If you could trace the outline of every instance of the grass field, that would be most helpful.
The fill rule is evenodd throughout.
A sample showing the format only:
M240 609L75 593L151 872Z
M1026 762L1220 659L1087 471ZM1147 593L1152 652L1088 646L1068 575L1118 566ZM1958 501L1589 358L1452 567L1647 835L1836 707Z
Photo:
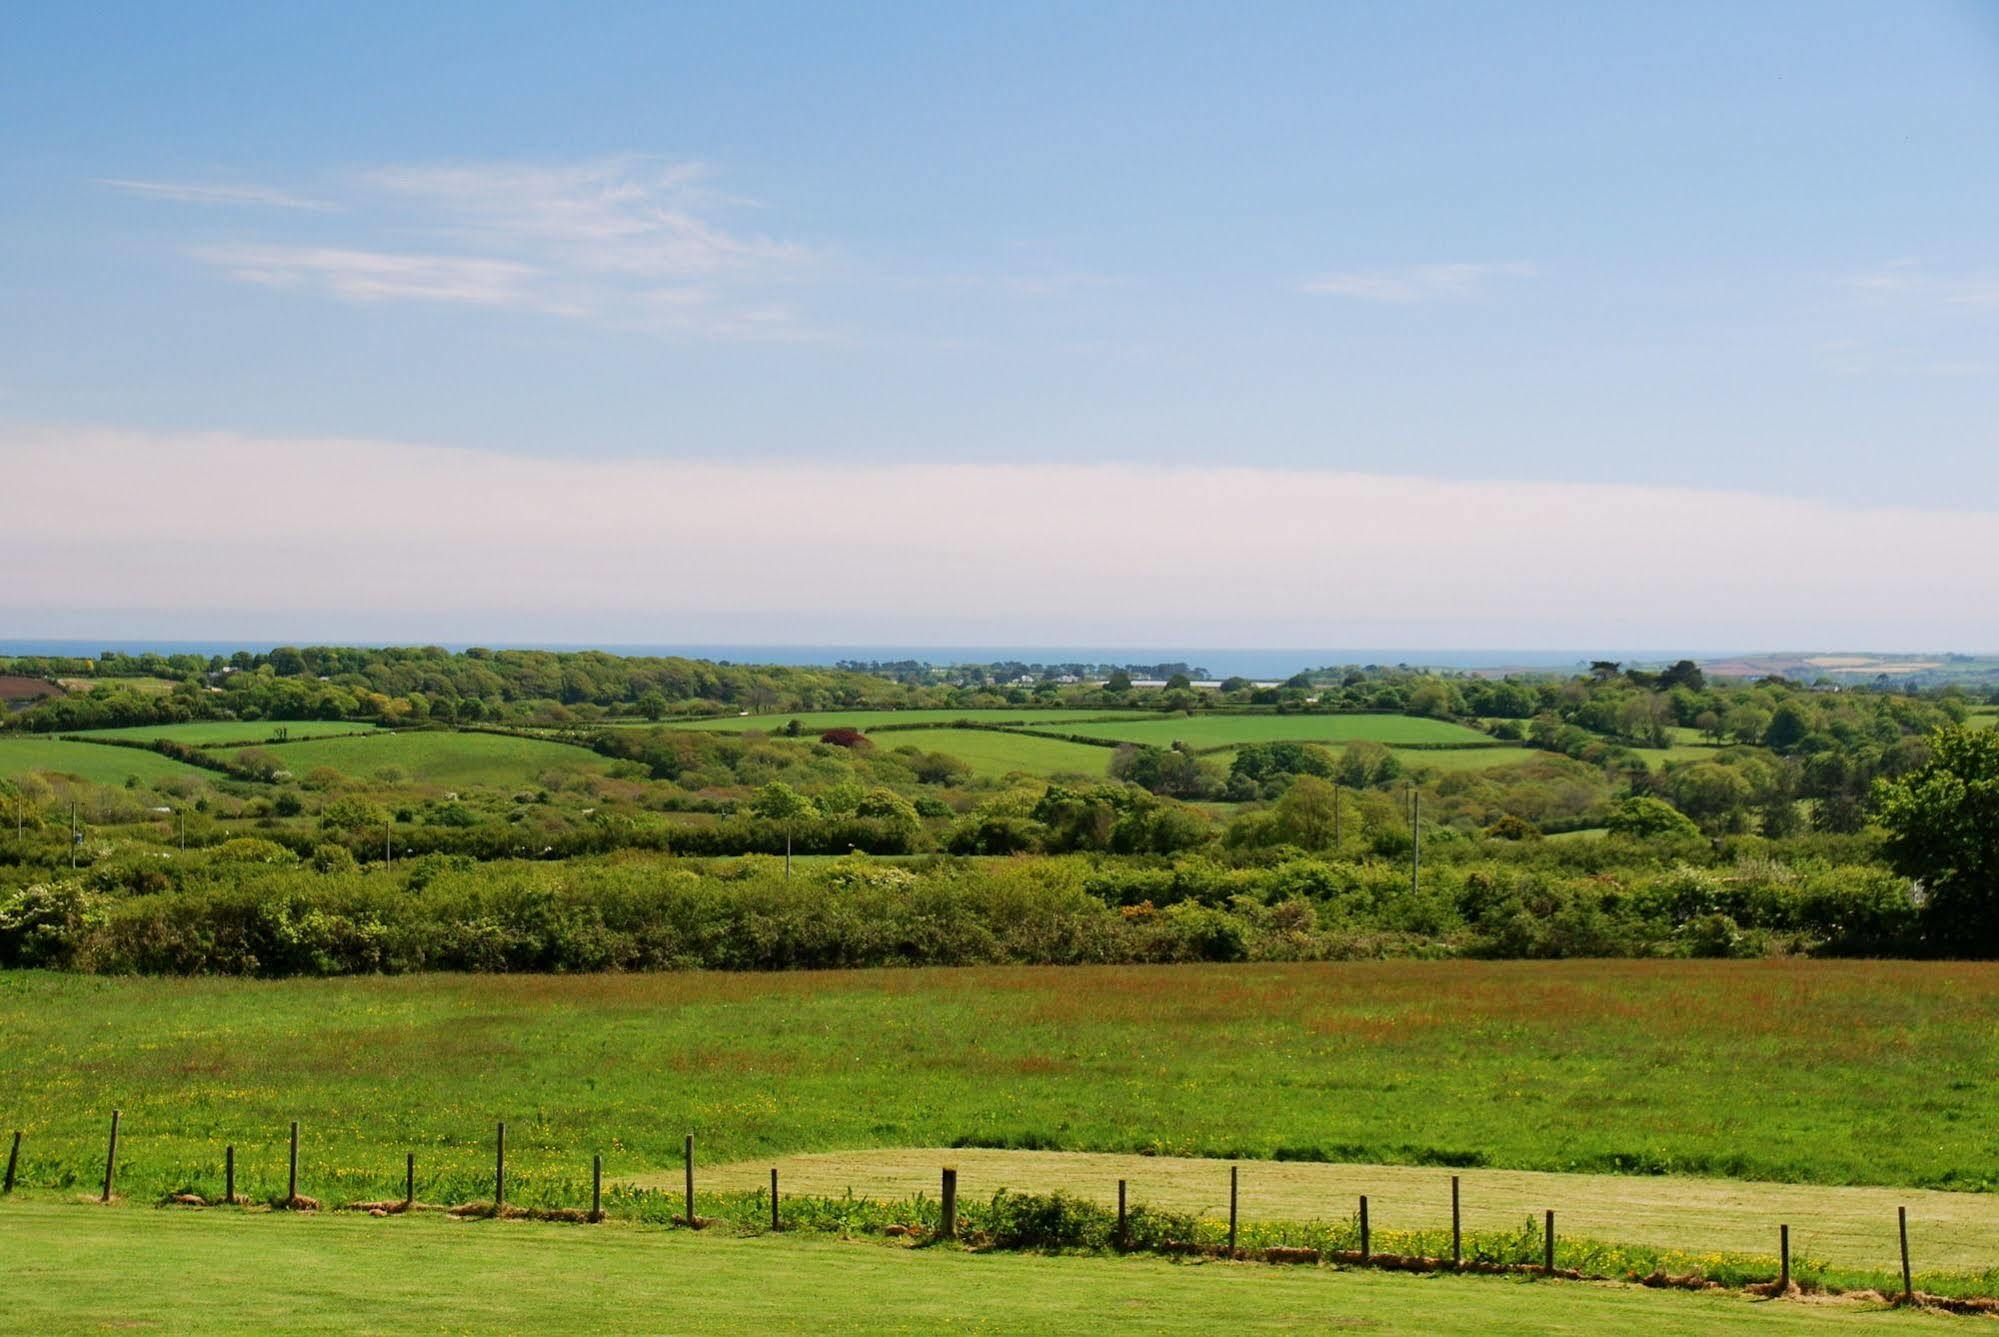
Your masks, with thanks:
M1197 748L1219 747L1234 743L1270 741L1313 741L1337 743L1366 739L1389 744L1491 742L1487 734L1447 721L1395 715L1347 714L1343 715L1196 715L1100 724L1077 724L1058 731L1117 741L1166 746L1182 740Z
M1922 1267L1950 1271L1983 1270L1999 1258L1999 1195L1893 1188L1771 1184L1682 1176L1624 1176L1265 1161L1240 1166L1240 1211L1247 1221L1306 1221L1351 1216L1360 1193L1369 1195L1372 1224L1383 1231L1444 1228L1450 1222L1450 1177L1460 1176L1464 1229L1505 1231L1554 1207L1561 1233L1687 1251L1776 1256L1778 1223L1790 1224L1795 1254L1850 1268L1892 1272L1897 1262L1897 1206L1909 1208L1912 1254ZM1114 1205L1118 1180L1127 1180L1133 1200L1176 1211L1225 1218L1228 1204L1229 1167L1214 1160L1063 1152L931 1148L808 1154L776 1160L785 1192L836 1198L846 1193L888 1199L937 1194L940 1167L954 1167L967 1200L989 1197L995 1190L1068 1194ZM746 1162L707 1170L702 1183L717 1190L752 1191L767 1187L770 1162ZM670 1172L640 1182L670 1190L679 1180Z
M204 778L208 772L142 749L106 746L35 735L0 736L0 777L36 771L74 775L97 784L119 785L131 776L150 784L178 778Z
M356 736L263 746L299 777L322 765L359 778L371 778L384 769L394 767L415 783L463 787L478 785L509 786L529 784L549 769L603 770L609 763L585 749L552 742L486 733L430 732L394 733L383 731Z
M1445 772L1484 771L1527 764L1539 760L1546 760L1551 754L1526 748L1498 748L1489 746L1454 749L1395 749L1397 757L1406 770L1434 769Z
M967 763L978 777L998 777L1017 771L1044 777L1067 773L1104 777L1115 750L1061 739L987 730L928 729L885 732L872 736L878 749L893 749L905 746L949 754Z
M728 717L690 721L662 721L672 727L710 731L741 732L754 729L769 732L781 731L793 718L799 721L802 731L816 734L839 726L867 731L882 725L947 725L960 720L1017 724L1063 721L1101 720L1110 717L1142 719L1157 713L1035 708L1012 708L979 710L956 708L893 710L843 710Z
M977 1331L1097 1336L1107 1330L1194 1334L1364 1330L1386 1334L1710 1334L1969 1330L1974 1320L1908 1316L1852 1304L1761 1302L1733 1294L1661 1292L1617 1285L1544 1283L1243 1264L985 1254L792 1236L762 1237L604 1226L169 1211L15 1201L0 1204L0 1252L8 1261L8 1323L25 1332L74 1333L107 1331L373 1333L508 1331L794 1332L896 1334Z
M118 727L80 732L79 737L134 739L142 741L165 739L197 746L232 743L247 746L261 746L282 728L295 738L310 738L370 733L376 728L372 723L341 721L198 721L183 723Z
M964 1144L1566 1171L1656 1170L1829 1184L1991 1186L1999 1110L1987 1097L1999 1056L1999 966L1876 962L1389 963L614 976L435 976L270 982L0 974L0 1128L25 1128L24 1181L50 1188L90 1184L100 1172L104 1118L125 1111L125 1177L135 1194L219 1183L223 1143L237 1143L246 1179L270 1187L289 1119L302 1119L314 1195L376 1197L396 1187L407 1150L432 1201L478 1189L493 1119L508 1118L521 1201L577 1201L589 1153L601 1150L614 1177L671 1168L689 1131L714 1163L810 1151Z
M162 695L171 691L179 684L175 680L142 676L117 677L116 676L82 678L72 677L56 679L61 686L73 693L86 693L97 687L109 687L127 690L149 695Z

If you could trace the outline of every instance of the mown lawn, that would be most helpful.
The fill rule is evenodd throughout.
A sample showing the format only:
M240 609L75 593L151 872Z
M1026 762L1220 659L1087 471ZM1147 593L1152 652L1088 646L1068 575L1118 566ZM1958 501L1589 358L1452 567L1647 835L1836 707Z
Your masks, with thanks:
M435 976L270 982L0 974L0 1129L24 1128L23 1182L67 1190L97 1183L109 1110L125 1111L121 1182L142 1198L188 1185L219 1188L224 1144L237 1144L247 1191L275 1192L288 1120L303 1121L308 1192L339 1199L399 1191L404 1153L417 1152L421 1190L434 1201L474 1195L486 1181L492 1122L508 1119L519 1201L578 1202L592 1151L617 1178L672 1168L690 1131L712 1164L807 1151L955 1144L1571 1171L1663 1171L1817 1183L1993 1187L1999 1138L1999 965L1878 962L1409 962L1236 966L1022 968L626 976Z
M1754 1301L1735 1294L1691 1294L1611 1285L1416 1276L1257 1264L983 1254L814 1238L507 1222L108 1208L16 1201L0 1203L0 1255L8 1259L7 1323L23 1332L74 1333L129 1329L174 1332L624 1332L928 1334L955 1331L1086 1335L1115 1331L1196 1334L1363 1330L1387 1334L1589 1334L1828 1333L1966 1329L1979 1320L1915 1319L1866 1306Z
M1215 1219L1226 1219L1231 1168L1237 1170L1240 1218L1254 1222L1339 1221L1355 1215L1359 1195L1368 1194L1376 1232L1443 1232L1449 1226L1451 1178L1458 1177L1464 1230L1507 1232L1557 1209L1558 1235L1701 1254L1716 1251L1768 1260L1766 1276L1777 1272L1778 1226L1788 1224L1801 1273L1807 1258L1832 1269L1868 1272L1874 1286L1891 1286L1897 1260L1897 1207L1908 1209L1913 1266L1920 1273L1969 1273L1999 1266L1999 1194L1896 1188L1779 1184L1683 1176L1634 1176L1283 1161L1235 1163L1177 1157L973 1148L900 1148L809 1154L702 1169L701 1188L745 1193L767 1188L769 1169L780 1168L783 1193L834 1198L850 1193L889 1201L938 1194L940 1170L951 1166L966 1201L983 1200L996 1191L1068 1194L1113 1206L1121 1179L1135 1203ZM672 1192L681 1172L667 1170L639 1182Z
M73 775L96 784L121 785L131 776L150 784L175 779L208 779L211 773L142 749L66 741L55 737L35 735L0 736L0 777L39 772Z
M301 778L317 767L328 767L356 778L371 779L391 768L413 783L443 786L513 786L530 784L550 770L603 770L611 763L583 748L541 740L474 732L372 732L355 736L261 746Z

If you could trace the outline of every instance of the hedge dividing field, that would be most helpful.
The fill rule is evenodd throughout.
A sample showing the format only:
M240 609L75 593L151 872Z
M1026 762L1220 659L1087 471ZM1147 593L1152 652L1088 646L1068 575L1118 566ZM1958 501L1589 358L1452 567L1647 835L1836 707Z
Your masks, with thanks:
M1490 744L1493 739L1477 730L1445 720L1386 714L1223 714L1219 713L1106 723L1080 723L1058 730L1052 725L1036 726L1051 731L1164 747L1182 741L1198 749L1247 742L1288 741L1338 743L1369 740L1391 745L1424 744Z
M165 739L194 746L233 744L244 746L262 746L281 730L294 739L302 739L367 734L376 731L376 724L364 721L243 721L211 720L168 724L125 726L91 730L79 733L78 737L86 740L119 739L146 741Z
M814 736L831 728L847 728L868 731L887 726L946 726L959 721L992 724L1029 724L1112 719L1146 719L1157 712L1076 709L1022 708L971 709L967 708L863 709L782 713L689 720L663 720L670 727L723 732L781 732L795 718L803 732Z

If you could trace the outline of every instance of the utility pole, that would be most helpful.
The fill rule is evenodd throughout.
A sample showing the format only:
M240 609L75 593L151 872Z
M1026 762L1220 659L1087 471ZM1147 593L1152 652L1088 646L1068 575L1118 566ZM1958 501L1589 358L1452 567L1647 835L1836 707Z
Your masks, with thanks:
M76 805L74 799L70 803L70 860L72 872L76 870L77 864L77 848L79 841L76 816Z
M1420 792L1412 786L1410 790L1410 822L1412 842L1411 883L1412 896L1418 890L1420 866Z
M185 854L187 846L187 834L186 811L184 807L179 813L180 825L180 851Z

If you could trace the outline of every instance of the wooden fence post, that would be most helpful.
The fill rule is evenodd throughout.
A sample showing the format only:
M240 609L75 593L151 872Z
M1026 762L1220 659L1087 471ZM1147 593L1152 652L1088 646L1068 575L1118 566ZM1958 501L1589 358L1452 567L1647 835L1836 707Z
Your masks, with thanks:
M114 1185L117 1144L120 1115L120 1111L114 1109L111 1120L104 1179L101 1200L107 1204L111 1199Z
M591 1222L600 1222L603 1218L601 1205L602 1169L602 1154L594 1154L592 1166L592 1192L590 1218Z
M1554 1269L1555 1245L1555 1214L1552 1208L1546 1211L1544 1234L1544 1274L1552 1276Z
M1460 1194L1460 1176L1452 1175L1451 1180L1452 1239L1452 1260L1454 1268L1462 1266L1462 1240Z
M1791 1263L1790 1246L1790 1234L1788 1224L1780 1224L1780 1266L1779 1293L1789 1292Z
M19 1151L22 1139L22 1131L16 1130L13 1135L4 1178L4 1186L0 1188L0 1192L11 1194L15 1185Z
M1902 1273L1904 1282L1903 1301L1913 1300L1912 1276L1908 1243L1906 1206L1898 1206L1898 1225Z
M685 1198L685 1222L691 1229L697 1226L695 1204L694 1136L690 1133L685 1136L684 1146Z
M1230 1258L1236 1257L1238 1238L1238 1201L1239 1167L1231 1164L1230 1171L1230 1186L1228 1244L1228 1254Z
M1359 1232L1360 1236L1359 1249L1363 1263L1371 1260L1371 1234L1368 1195L1359 1195Z
M774 1234L781 1230L779 1202L779 1185L778 1168L774 1166L770 1170L771 1222L771 1229Z
M957 1169L944 1167L941 1178L942 1214L940 1232L941 1238L954 1239L957 1233Z
M225 1203L234 1206L236 1201L235 1184L235 1160L233 1143L225 1147Z
M286 1203L288 1207L298 1199L299 1123L293 1120L290 1125L288 1168L288 1187Z
M1117 1247L1121 1250L1127 1249L1129 1244L1127 1204L1127 1181L1119 1178L1117 1188L1117 1217L1116 1240Z
M414 1152L406 1153L405 1200L405 1207L413 1207L415 1202L414 1187L414 1167L415 1161Z

